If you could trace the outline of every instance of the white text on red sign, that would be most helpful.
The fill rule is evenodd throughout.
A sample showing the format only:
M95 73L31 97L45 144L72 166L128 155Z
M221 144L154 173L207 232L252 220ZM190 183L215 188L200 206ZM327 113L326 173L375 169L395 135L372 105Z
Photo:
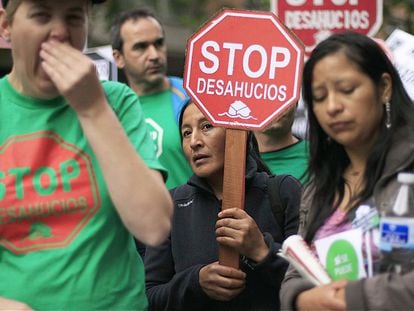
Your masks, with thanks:
M327 31L333 31L343 29L367 31L370 26L370 12L361 8L358 0L332 0L328 1L322 0L286 0L287 5L292 7L284 12L284 20L287 26L293 30L308 30L315 29ZM327 36L328 34L321 33L319 36Z
M342 6L347 4L347 1L349 5L358 5L358 0L332 0L328 1L322 0L315 0L311 1L307 0L286 0L287 4L293 6L301 6L307 3L313 2L312 3L312 5L317 6L322 6L326 4L327 3L331 3L338 6Z
M214 74L221 69L221 64L227 64L226 73L229 77L234 75L234 65L237 60L241 60L244 74L250 78L256 79L263 78L264 74L268 79L275 80L278 68L286 68L291 59L291 54L287 48L274 46L269 51L263 46L256 44L249 45L246 49L242 43L224 42L221 47L218 42L210 40L203 43L201 50L201 54L206 60L199 61L199 69L204 73L208 75ZM226 82L222 80L206 79L199 77L197 85L197 92L220 95L229 95L234 97L264 99L276 100L277 99L282 101L286 99L286 86L269 85L261 83L256 84L244 82ZM260 64L258 68L252 69L250 65L250 59L255 53L260 59ZM226 49L228 57L227 59L221 59L215 54Z

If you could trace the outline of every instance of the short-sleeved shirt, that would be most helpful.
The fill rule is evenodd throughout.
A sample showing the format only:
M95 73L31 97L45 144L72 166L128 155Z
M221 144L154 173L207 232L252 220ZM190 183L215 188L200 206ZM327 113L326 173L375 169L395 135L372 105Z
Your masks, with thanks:
M0 79L0 296L23 302L37 310L122 310L127 309L146 310L147 304L145 293L143 264L135 248L132 236L124 226L109 196L99 164L73 110L62 97L49 100L39 100L21 95L9 84L8 77ZM137 96L126 85L113 82L103 82L108 101L117 115L131 142L147 165L153 169L164 170L155 157L153 143L149 136Z
M307 182L307 175L305 175L308 165L309 156L308 147L306 140L299 140L298 142L285 148L276 151L264 152L260 154L262 158L269 168L273 174L281 175L282 174L289 174L295 177L303 184Z

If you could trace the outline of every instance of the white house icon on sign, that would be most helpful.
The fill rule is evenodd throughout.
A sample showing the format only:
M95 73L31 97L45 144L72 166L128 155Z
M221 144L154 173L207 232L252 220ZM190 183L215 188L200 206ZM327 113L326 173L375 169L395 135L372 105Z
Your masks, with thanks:
M251 119L258 120L249 114L251 114L251 110L246 104L239 100L235 100L229 107L227 112L224 112L217 115L222 116L227 116L231 118L240 118L244 120Z

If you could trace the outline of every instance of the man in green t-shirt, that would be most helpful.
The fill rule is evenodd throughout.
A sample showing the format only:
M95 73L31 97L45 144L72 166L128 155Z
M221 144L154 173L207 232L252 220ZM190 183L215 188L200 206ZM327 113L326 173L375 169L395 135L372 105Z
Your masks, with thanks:
M67 1L45 0L1 0L4 8L0 8L0 35L10 43L13 65L11 72L0 81L0 310L147 310L148 303L145 292L143 264L135 249L133 235L148 245L156 246L166 238L171 227L172 201L164 183L166 172L156 158L137 95L124 84L113 82L100 82L93 61L81 52L86 44L90 5L104 0L75 0Z
M308 165L309 154L306 140L303 140L296 136L292 132L292 128L297 108L297 104L289 109L279 118L270 123L265 129L254 133L257 140L261 156L270 169L273 174L289 174L295 177L303 184L307 181L307 177L306 172Z
M167 168L169 173L166 186L170 189L182 184L186 183L192 172L184 156L182 151L177 119L182 107L189 98L182 86L182 79L175 77L166 77L167 63L167 50L165 42L165 34L161 24L150 11L143 9L137 9L122 13L115 21L111 31L113 55L118 67L123 70L129 85L139 97L151 135L155 144L156 154L162 165Z

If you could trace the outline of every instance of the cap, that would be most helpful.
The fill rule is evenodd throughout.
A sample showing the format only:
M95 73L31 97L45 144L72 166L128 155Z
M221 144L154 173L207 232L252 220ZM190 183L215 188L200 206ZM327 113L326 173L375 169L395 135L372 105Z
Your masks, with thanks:
M97 4L105 2L107 0L90 0L93 2L91 3ZM2 2L3 7L4 9L7 5L9 1L10 0L1 0Z

